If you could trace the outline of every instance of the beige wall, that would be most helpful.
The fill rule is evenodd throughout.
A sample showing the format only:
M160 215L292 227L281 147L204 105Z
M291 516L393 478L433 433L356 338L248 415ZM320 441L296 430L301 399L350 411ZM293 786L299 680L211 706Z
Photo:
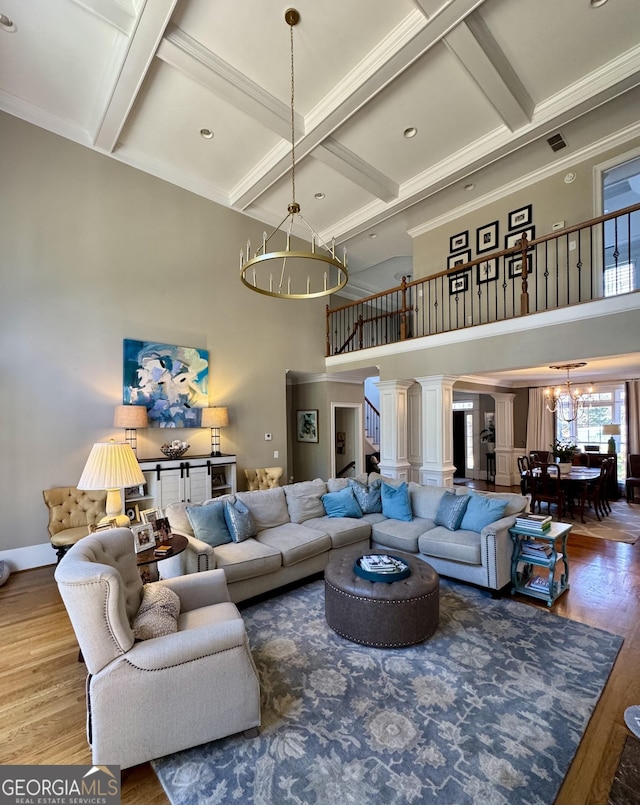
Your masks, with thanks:
M122 354L124 337L207 348L210 362L209 403L229 406L231 426L222 430L222 451L238 455L239 479L243 468L287 463L286 370L317 372L324 370L324 301L296 302L269 299L250 292L238 280L238 253L248 237L259 242L264 225L16 119L0 113L0 336L0 441L2 445L0 558L3 550L47 543L47 512L41 495L44 488L77 483L93 442L124 435L112 427L114 405L122 401ZM158 446L167 439L180 438L192 443L191 455L210 451L210 430L149 430L139 433L139 457L158 456ZM273 433L273 441L264 441L265 432Z

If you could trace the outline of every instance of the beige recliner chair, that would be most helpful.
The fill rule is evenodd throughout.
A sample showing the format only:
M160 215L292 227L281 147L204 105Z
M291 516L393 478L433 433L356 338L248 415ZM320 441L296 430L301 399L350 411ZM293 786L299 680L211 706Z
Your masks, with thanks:
M43 491L43 496L49 511L49 518L48 529L51 543L56 552L59 562L72 545L89 534L89 527L93 525L106 516L106 491L87 491L79 490L75 487L58 487Z
M248 486L248 491L252 491L279 487L281 478L283 474L283 467L267 467L269 468L245 469L244 471Z
M137 567L131 530L123 528L91 534L72 547L54 573L89 673L87 681L88 736L94 765L117 764L124 768L235 733L256 734L260 721L260 697L259 682L241 615L229 599L224 571L216 570L160 581L148 587L165 586L177 593L181 602L176 632L135 643L132 626L143 597L143 587Z

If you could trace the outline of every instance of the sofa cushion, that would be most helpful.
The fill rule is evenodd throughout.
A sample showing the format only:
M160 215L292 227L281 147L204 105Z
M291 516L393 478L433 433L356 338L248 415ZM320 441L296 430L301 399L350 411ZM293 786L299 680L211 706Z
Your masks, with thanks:
M162 585L152 583L144 585L142 600L138 612L135 617L132 626L135 638L139 640L151 639L178 632L178 619L180 612L180 599L174 591Z
M260 543L280 552L282 557L282 566L289 566L331 550L331 539L327 533L298 524L288 523L280 526L259 532L256 539Z
M331 478L327 480L327 488L330 493L342 490L349 485L349 478ZM368 477L367 473L359 473L354 479L364 484L368 484Z
M478 532L459 529L460 530L452 531L443 526L437 526L431 530L425 532L418 538L418 546L420 553L425 555L427 559L431 556L443 559L475 565L481 565L481 538Z
M434 520L436 515L440 501L444 495L449 492L446 488L438 486L423 486L411 481L409 484L409 491L412 511L414 516Z
M382 513L381 488L381 480L374 481L370 484L364 484L353 478L349 478L348 483L354 494L362 513L364 514L373 513Z
M362 518L357 519L342 517L333 518L326 516L306 521L304 526L319 530L329 535L331 539L331 547L335 549L358 542L369 539L371 532L371 525Z
M215 501L206 505L198 506L187 506L186 511L194 536L213 547L233 541L225 519L225 503Z
M250 492L238 492L236 496L238 500L242 501L252 515L257 531L281 525L290 521L284 489L278 487L273 489L257 490Z
M282 566L282 557L280 551L260 542L252 537L240 543L230 543L219 546L214 549L217 568L222 568L225 572L227 582L230 583L270 573L275 572Z
M503 517L513 515L525 511L529 501L527 497L517 493L499 492L490 492L473 490L474 494L489 498L496 498L507 501L507 505L503 513ZM468 495L472 490L464 486L456 487L456 493L460 495Z
M328 493L322 496L322 501L327 517L343 517L360 518L362 513L352 489L348 486L338 492Z
M433 521L414 517L410 522L391 519L386 519L372 525L372 541L382 546L414 553L418 553L418 539L421 534L434 527Z
M242 501L238 500L234 503L227 501L225 504L225 519L230 533L234 542L238 543L256 535L256 526L250 511Z
M327 484L321 479L316 479L312 481L306 481L288 485L283 487L290 521L294 523L301 523L313 518L325 516L325 510L321 498L328 491Z
M460 525L460 529L481 532L484 527L502 518L507 505L508 501L500 498L491 498L479 495L471 489L468 498L468 504Z
M440 500L434 521L436 525L443 526L451 531L457 530L460 526L469 500L469 496L459 496L452 492L447 491Z
M194 536L193 531L186 509L206 505L213 502L224 503L228 501L235 502L235 494L228 494L196 503L189 503L179 502L170 504L164 508L164 516L168 518L172 531L177 531L184 534Z
M407 483L403 482L398 486L394 486L383 480L381 486L382 512L386 517L393 519L407 522L413 520Z

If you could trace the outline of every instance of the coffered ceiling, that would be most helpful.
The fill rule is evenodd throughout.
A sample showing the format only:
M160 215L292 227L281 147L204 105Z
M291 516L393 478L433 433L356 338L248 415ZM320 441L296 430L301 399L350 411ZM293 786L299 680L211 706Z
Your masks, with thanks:
M396 285L397 277L410 270L412 246L408 231L521 177L581 154L583 149L637 131L640 102L640 8L635 0L470 0L296 0L302 20L295 29L296 121L296 194L306 218L323 237L348 247L352 296ZM276 226L283 219L290 199L290 75L289 28L284 19L285 4L268 0L0 0L0 109L221 204ZM567 144L554 153L546 139L560 131ZM236 267L236 250L229 257L230 271Z

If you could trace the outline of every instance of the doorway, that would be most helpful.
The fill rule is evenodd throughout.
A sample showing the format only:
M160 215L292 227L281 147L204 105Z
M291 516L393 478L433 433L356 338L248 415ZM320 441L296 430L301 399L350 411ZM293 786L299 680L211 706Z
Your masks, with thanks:
M361 403L331 403L331 464L333 477L352 477L363 472L364 466L364 436L363 407Z
M453 462L455 467L454 478L466 478L466 411L462 410L453 410Z

